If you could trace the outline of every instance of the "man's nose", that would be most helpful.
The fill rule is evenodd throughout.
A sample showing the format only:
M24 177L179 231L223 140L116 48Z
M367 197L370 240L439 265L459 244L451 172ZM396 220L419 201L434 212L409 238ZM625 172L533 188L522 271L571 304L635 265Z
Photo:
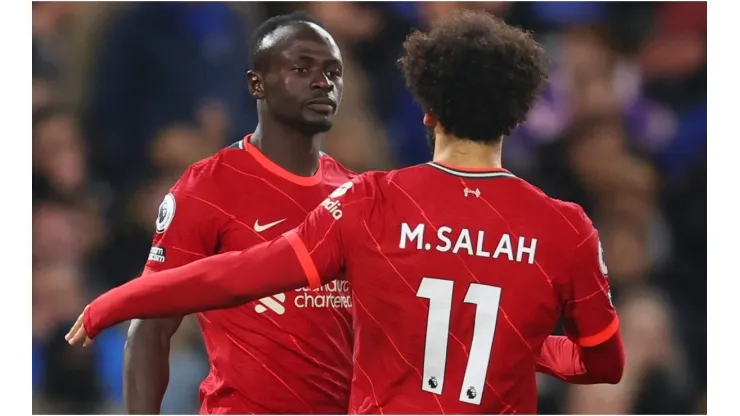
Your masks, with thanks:
M311 88L319 89L323 90L327 92L331 92L334 88L334 84L330 81L324 72L320 72L312 77L311 84Z

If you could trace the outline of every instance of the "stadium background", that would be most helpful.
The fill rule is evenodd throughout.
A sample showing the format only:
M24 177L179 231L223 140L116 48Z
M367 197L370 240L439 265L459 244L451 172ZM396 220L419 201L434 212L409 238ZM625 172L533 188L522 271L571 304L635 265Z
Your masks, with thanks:
M504 165L553 196L582 204L600 230L627 351L627 366L623 381L617 386L572 387L543 376L539 380L542 413L706 413L706 3L515 3L493 2L471 3L96 3L34 2L33 7L33 379L34 413L121 413L122 353L126 327L105 332L92 350L66 348L62 335L90 297L138 275L148 253L158 203L185 167L252 131L257 122L254 107L244 85L249 35L257 25L269 16L304 8L322 21L339 43L345 59L345 94L335 127L327 136L325 150L354 170L387 169L428 160L420 112L405 89L394 64L406 33L457 7L484 7L519 26L534 30L553 60L549 86L527 120L505 144ZM170 386L163 407L163 413L196 413L198 384L208 370L197 327L185 323L173 343Z

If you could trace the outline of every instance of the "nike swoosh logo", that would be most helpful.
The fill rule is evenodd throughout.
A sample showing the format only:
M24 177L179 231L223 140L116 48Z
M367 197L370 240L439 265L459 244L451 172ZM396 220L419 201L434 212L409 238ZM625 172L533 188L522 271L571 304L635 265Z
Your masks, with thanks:
M277 221L270 223L262 225L259 224L259 220L256 220L253 227L255 231L259 233L262 232L279 224L286 220L287 219L282 219Z

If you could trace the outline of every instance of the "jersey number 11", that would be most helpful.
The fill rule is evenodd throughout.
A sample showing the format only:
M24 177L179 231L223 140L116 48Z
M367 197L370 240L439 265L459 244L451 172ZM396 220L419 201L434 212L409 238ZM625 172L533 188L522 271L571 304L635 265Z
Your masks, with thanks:
M460 392L459 400L466 403L480 405L485 383L495 332L501 293L501 287L471 283L463 302L477 305L472 342ZM441 395L444 387L445 371L453 296L454 282L450 280L424 277L417 292L417 297L429 299L429 310L426 335L422 385L422 390Z

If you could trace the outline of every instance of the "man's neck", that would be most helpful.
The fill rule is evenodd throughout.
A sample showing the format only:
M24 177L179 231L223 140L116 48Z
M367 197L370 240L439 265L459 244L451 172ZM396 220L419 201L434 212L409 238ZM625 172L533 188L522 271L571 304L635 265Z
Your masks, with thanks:
M312 176L318 169L318 160L320 153L321 135L308 136L277 122L265 122L260 121L250 139L250 143L260 150L266 157L287 171L299 176Z
M485 169L496 169L502 167L501 159L502 147L502 139L494 143L483 143L466 140L448 136L437 135L434 152L433 161L462 168Z

